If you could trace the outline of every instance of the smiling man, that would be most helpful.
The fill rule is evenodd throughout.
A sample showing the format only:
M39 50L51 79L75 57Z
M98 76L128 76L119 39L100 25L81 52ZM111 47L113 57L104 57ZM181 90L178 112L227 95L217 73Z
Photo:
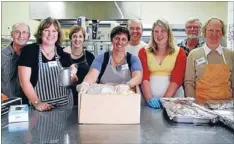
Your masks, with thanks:
M30 29L28 25L24 23L17 23L12 26L11 37L13 41L12 41L10 45L6 47L1 50L1 93L3 93L7 95L9 97L13 97L20 96L21 90L21 88L18 79L17 63L22 49L27 43L29 41L30 35Z
M187 36L187 39L186 39L177 45L180 47L184 49L186 53L187 57L189 53L192 49L194 49L200 47L204 44L204 43L205 42L200 39L199 38L201 31L201 27L202 25L199 19L195 18L190 18L186 21L185 28L185 32Z
M143 29L142 22L138 19L130 19L127 24L127 27L130 33L130 40L126 48L126 51L136 56L138 56L138 53L140 49L141 48L146 46L146 43L142 41L141 40L142 35L143 31Z
M221 39L225 36L226 32L226 27L224 23L221 19L217 18L210 18L205 24L202 31L203 35L206 40L206 42L203 46L192 51L187 58L187 62L184 82L186 95L190 97L195 97L197 102L203 104L210 100L231 100L234 96L234 51L231 50L220 45Z

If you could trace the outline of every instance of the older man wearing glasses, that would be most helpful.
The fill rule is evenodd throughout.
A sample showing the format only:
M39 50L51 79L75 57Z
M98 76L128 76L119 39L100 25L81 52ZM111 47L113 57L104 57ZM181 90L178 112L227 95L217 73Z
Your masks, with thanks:
M200 39L199 38L201 31L201 27L202 25L199 19L195 18L190 18L186 21L185 28L185 32L187 36L187 39L186 39L177 45L180 47L184 49L186 53L187 57L189 53L192 49L194 49L200 47L204 44L204 43L205 42Z
M6 47L1 50L1 92L9 97L15 97L22 96L22 91L19 82L18 78L17 63L23 46L24 47L26 45L29 40L30 36L30 29L28 25L24 23L17 23L12 26L11 37L13 41L12 41L10 45Z

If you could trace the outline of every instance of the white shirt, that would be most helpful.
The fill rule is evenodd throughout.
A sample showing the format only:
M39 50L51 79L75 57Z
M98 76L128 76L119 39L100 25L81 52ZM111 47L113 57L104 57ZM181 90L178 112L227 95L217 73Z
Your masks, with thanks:
M203 46L206 56L210 53L211 49L206 45L208 44L204 44L204 48ZM223 48L220 44L215 50L221 55L223 54Z
M126 46L126 52L128 52L132 54L133 55L137 56L138 58L138 53L141 48L146 46L147 44L145 42L141 41L138 45L134 46L133 46L129 44Z

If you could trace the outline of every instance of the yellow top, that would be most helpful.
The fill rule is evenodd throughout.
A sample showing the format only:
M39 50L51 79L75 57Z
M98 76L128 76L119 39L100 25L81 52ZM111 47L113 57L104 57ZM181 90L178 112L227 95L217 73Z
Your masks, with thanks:
M146 49L147 61L148 68L151 74L151 76L170 76L172 71L174 68L177 56L180 50L180 48L178 47L176 47L175 52L172 54L166 56L161 64L161 66L156 59L154 54L148 49Z

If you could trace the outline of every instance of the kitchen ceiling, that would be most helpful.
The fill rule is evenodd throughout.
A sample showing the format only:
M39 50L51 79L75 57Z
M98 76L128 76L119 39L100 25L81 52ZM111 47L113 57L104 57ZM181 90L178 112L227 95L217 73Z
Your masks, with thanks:
M118 2L112 1L81 1L75 2L77 1L72 1L70 2L30 2L29 9L30 7L30 18L38 20L47 18L49 16L54 18L59 19L69 20L78 18L80 16L84 16L91 20L95 19L109 21L124 20L133 18L137 18L141 19L141 2L134 2L116 1Z

